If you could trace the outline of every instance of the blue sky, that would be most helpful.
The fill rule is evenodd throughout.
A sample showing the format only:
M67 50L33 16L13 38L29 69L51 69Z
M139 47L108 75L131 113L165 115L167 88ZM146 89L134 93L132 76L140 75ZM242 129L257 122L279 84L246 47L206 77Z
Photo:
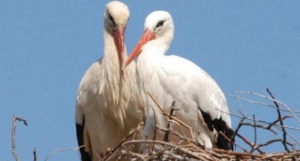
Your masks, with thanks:
M19 122L17 128L17 151L21 160L33 160L32 151L36 146L39 160L43 160L52 151L59 148L69 148L77 146L74 118L75 100L78 85L84 73L91 64L103 55L103 14L105 6L108 1L73 1L69 0L35 1L17 1L0 0L0 106L2 110L0 114L0 137L1 161L13 161L14 159L11 153L11 138L12 116L16 115L27 119L29 126L25 127ZM265 88L269 86L275 97L294 109L299 109L300 105L299 98L300 84L299 64L300 58L300 1L293 0L287 1L200 1L196 0L184 1L167 0L163 1L134 1L126 0L125 2L129 7L131 15L126 32L126 42L128 53L132 50L143 32L144 20L149 13L155 10L166 10L172 14L175 25L175 37L167 54L176 54L191 60L208 72L218 83L225 93L238 90L258 92L267 95ZM261 119L271 120L277 117L276 112L272 109L245 103L244 105L249 115L254 113ZM54 154L47 160L79 160L77 150ZM272 137L281 137L281 135L275 136L269 132L262 132L258 134L262 140ZM240 106L236 99L228 98L229 105L236 110ZM281 144L263 150L270 151L282 151ZM241 131L251 140L253 136L253 129ZM296 122L290 121L290 126L300 126ZM233 119L233 127L238 123L238 119ZM261 101L259 98L249 97Z

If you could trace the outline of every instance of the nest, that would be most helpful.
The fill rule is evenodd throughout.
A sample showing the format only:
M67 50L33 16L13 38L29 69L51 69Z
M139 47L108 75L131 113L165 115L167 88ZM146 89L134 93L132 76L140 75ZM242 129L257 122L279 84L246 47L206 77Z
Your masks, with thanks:
M115 149L111 150L109 149L103 159L104 161L115 160L116 157L119 160L160 160L181 161L185 160L218 161L229 161L244 160L242 161L263 160L269 161L282 160L293 161L300 160L300 153L299 148L300 144L296 136L292 136L295 132L299 133L300 129L296 127L286 126L286 120L291 119L300 124L300 120L297 116L300 112L293 110L283 103L275 99L275 98L268 88L267 89L269 96L262 95L257 93L244 91L235 91L233 95L226 95L239 101L245 101L249 103L254 104L258 107L262 106L271 107L273 114L275 109L277 116L272 121L268 121L265 119L257 119L254 114L250 117L245 111L244 107L241 104L238 110L238 114L231 109L229 115L239 120L239 122L233 130L235 134L230 138L226 137L221 131L218 135L223 135L227 140L232 142L233 138L238 141L233 142L235 149L234 151L211 148L206 148L200 145L192 139L187 137L182 133L178 131L173 131L169 124L173 122L181 126L190 130L192 137L193 133L193 129L174 116L174 101L171 106L170 111L166 112L149 92L149 95L161 110L162 114L169 118L169 122L167 127L160 127L156 124L154 129L165 133L165 139L170 135L177 136L180 141L175 143L164 140L138 140L132 139L136 132L140 131L143 126L143 122L125 138ZM263 142L258 142L259 138L258 131L262 131L260 130L269 131L275 135L270 135L269 139ZM249 139L242 134L240 129L243 127L250 127L253 133L252 140ZM138 146L143 143L147 148L147 152L140 153L132 151L130 147ZM276 147L281 146L282 152L266 152L262 149L267 148L275 144ZM241 95L251 95L272 103L272 104L257 101L239 96Z
M247 91L235 91L233 95L226 96L238 101L240 105L236 110L230 109L230 114L232 119L236 119L238 123L232 131L234 131L232 138L226 137L220 130L219 135L223 135L226 139L235 145L235 151L210 148L206 148L199 144L193 139L186 136L183 132L172 130L171 125L174 122L182 128L187 128L190 132L190 136L193 136L194 130L183 122L175 117L174 100L169 111L164 110L149 92L149 95L160 109L162 113L169 121L167 127L160 127L156 124L154 129L164 133L166 138L172 135L178 138L179 142L169 142L168 139L160 140L153 139L137 140L134 138L140 138L139 136L144 124L143 122L127 136L118 146L113 149L108 149L106 155L101 159L105 161L124 160L130 160L135 161L144 160L181 161L185 160L218 161L250 161L254 160L275 161L279 160L292 161L300 161L300 141L299 128L294 125L300 125L300 120L298 117L300 111L293 110L285 104L276 99L268 88L266 90L269 96ZM16 126L16 121L20 121L27 125L26 119L14 116L13 118L12 139L12 151L16 161L20 161L19 160L16 150L15 136ZM252 116L249 116L242 104L243 101L249 103L259 110L256 110ZM48 157L59 151L77 150L84 147L84 145L76 148L66 149L58 149L53 151L46 157L45 161L47 161ZM142 144L146 145L147 150L142 153L135 152L133 147L138 147ZM262 107L269 107L267 113L269 117L262 116L258 117L263 109ZM267 139L261 141L264 136L258 134L262 131L268 132L272 135L267 134ZM34 161L37 161L36 152L34 148ZM244 127L249 129L243 132ZM275 150L283 149L276 153ZM289 125L293 122L294 127ZM256 99L249 99L249 96ZM271 149L272 146L277 148ZM266 152L267 148L270 152Z

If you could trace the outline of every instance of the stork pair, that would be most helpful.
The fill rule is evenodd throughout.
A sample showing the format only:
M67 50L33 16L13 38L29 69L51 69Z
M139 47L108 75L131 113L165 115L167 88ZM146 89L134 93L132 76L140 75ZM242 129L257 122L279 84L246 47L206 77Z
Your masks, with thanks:
M170 46L174 35L174 25L171 15L165 11L156 11L149 14L145 21L144 27L145 29L144 34L128 58L127 59L126 47L124 42L126 26L130 15L128 7L122 3L117 1L113 1L107 4L104 14L104 56L94 63L91 66L85 73L79 86L76 104L76 123L77 137L79 146L84 145L86 146L80 149L82 161L99 161L105 154L108 147L115 148L139 122L144 121L145 125L140 139L151 138L155 135L157 140L163 140L163 134L155 129L154 125L162 127L166 127L168 122L154 102L148 95L149 91L167 111L173 100L176 100L175 108L179 109L176 117L191 127L195 132L195 138L197 142L209 148L216 147L224 149L232 149L232 144L217 132L221 131L230 138L231 134L227 127L231 127L231 121L228 112L228 106L224 94L215 81L203 70L197 65L186 59L173 55L168 56L164 55ZM134 148L135 151L143 150L143 146ZM175 125L173 130L180 131L180 127ZM132 60L138 56L137 63ZM155 130L158 134L154 134Z

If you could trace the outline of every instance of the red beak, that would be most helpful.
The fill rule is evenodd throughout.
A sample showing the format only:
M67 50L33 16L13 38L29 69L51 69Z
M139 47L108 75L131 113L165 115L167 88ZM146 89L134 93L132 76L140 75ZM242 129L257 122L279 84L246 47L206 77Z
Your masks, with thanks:
M147 29L146 29L140 40L130 55L124 63L122 69L124 70L136 57L140 54L142 50L141 50L144 45L149 41L154 39L155 38L155 34L151 31Z
M115 43L116 44L116 48L118 53L119 62L120 66L120 69L122 65L124 60L124 38L125 28L120 26L118 26L116 30L115 30L113 34Z

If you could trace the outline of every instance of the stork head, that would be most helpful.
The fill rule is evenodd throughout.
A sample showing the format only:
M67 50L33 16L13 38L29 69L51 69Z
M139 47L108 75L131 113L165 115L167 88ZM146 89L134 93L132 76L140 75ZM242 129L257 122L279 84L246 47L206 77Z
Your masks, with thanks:
M106 6L106 9L104 14L104 18L105 22L104 21L105 26L105 30L107 31L113 36L118 55L120 66L123 64L124 58L124 45L125 31L130 14L128 7L124 3L117 1L111 1L113 2L109 2Z
M158 39L159 39L163 40L159 42L166 44L169 47L174 35L174 26L172 18L170 14L166 11L154 11L148 15L145 21L144 28L144 33L136 46L128 58L124 63L123 65L123 69L131 63L141 52L144 45L153 40Z

